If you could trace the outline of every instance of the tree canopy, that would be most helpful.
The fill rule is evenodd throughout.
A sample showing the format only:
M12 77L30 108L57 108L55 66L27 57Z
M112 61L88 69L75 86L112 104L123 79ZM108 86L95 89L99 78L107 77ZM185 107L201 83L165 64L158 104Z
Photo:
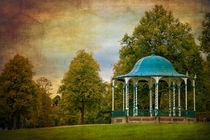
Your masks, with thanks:
M202 34L200 38L202 50L206 53L210 53L210 13L206 13L205 17L203 23L202 21L203 29ZM208 61L210 59L209 57Z
M33 72L32 71L32 66L27 58L24 57L19 55L15 55L13 59L9 61L10 62L6 64L4 69L0 76L0 88L1 94L0 92L1 100L0 99L1 113L2 113L0 116L4 116L10 128L12 127L15 128L20 128L22 123L20 122L31 112L32 106L33 98L35 95L33 91L34 91L35 85L32 79Z
M188 70L191 74L200 73L198 67L196 67L200 65L201 60L199 52L199 47L195 43L194 38L191 32L191 28L189 24L182 23L172 15L172 12L166 10L161 6L156 5L152 10L146 11L144 16L140 19L139 24L135 28L132 35L125 34L121 42L122 47L119 52L120 56L120 60L118 62L114 67L115 75L124 74L130 71L137 60L141 58L146 56L151 55L153 46L155 49L155 53L166 58L171 62L178 72L182 73L186 73Z
M46 78L42 77L37 80L37 83L32 80L34 74L32 70L33 66L32 65L27 58L24 57L17 54L5 66L0 76L0 109L1 107L0 114L0 128L14 129L28 127L38 127L49 126L53 125L52 105L50 96L49 91L52 85L50 81Z
M102 82L100 77L99 76L99 72L100 68L99 65L94 59L91 54L88 53L83 50L77 51L77 55L70 63L68 72L66 72L62 81L62 84L60 88L60 92L62 93L62 97L61 104L63 105L63 109L65 113L67 113L72 116L72 115L75 116L76 121L78 124L78 121L83 124L85 120L85 111L90 111L95 109L100 100L101 94L100 94ZM78 120L78 112L80 113L81 119L82 120ZM71 116L71 122L73 119L72 118Z
M207 94L210 90L210 81L209 83L210 79L210 13L206 13L204 20L202 24L203 28L201 36L200 35L201 47L202 51L207 55L207 58L205 62L204 61L203 77L206 77L203 80L203 88L206 90ZM205 98L202 100L207 101L204 103L204 107L206 104L206 110L210 111L210 95L208 94L205 95L207 96L202 98Z

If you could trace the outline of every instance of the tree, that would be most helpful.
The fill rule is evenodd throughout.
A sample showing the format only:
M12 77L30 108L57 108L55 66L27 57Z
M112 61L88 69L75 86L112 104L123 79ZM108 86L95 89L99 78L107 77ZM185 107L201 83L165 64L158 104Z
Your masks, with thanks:
M155 54L162 56L168 59L173 65L176 70L180 73L185 73L188 71L191 76L197 75L197 92L201 92L201 87L199 87L202 83L202 78L200 74L202 71L202 60L200 56L200 48L196 45L192 34L190 25L188 24L181 23L178 19L174 18L171 12L166 10L161 6L156 5L152 10L145 12L145 16L140 19L139 24L135 28L132 35L125 34L121 42L122 47L119 52L120 56L120 60L114 65L114 76L125 74L130 72L136 62L141 58L152 54L152 48L155 48ZM148 106L148 96L146 93L148 93L148 86L141 83L140 89L139 93L144 93L146 94L140 94L141 100L145 100L146 104L142 103L142 101L140 105L144 104ZM167 90L161 90L162 85L163 86L167 87L166 83L160 83L160 92L159 96L165 93L167 94ZM116 98L119 100L116 103L118 107L122 103L121 99ZM192 101L191 95L189 95L189 100L187 101ZM121 89L116 89L122 91L122 86L118 84ZM162 100L161 96L159 99ZM189 94L192 94L190 91Z
M0 116L4 116L6 121L5 127L14 128L14 129L23 127L23 122L28 115L32 111L32 107L33 97L35 97L34 88L34 84L32 80L32 76L33 74L32 70L32 66L27 58L24 57L17 54L18 55L15 55L13 59L8 62L5 66L0 76L0 92L1 90L0 96L0 100L1 110L4 112L1 112Z
M60 124L60 116L59 107L59 103L61 99L62 98L58 95L57 95L53 98L52 102L53 106L52 109L53 115L54 125L56 126Z
M101 87L101 93L102 95L100 99L100 103L98 104L97 113L96 117L93 123L97 123L97 124L101 123L105 124L103 123L110 123L111 119L111 95L112 97L111 91L111 87L110 83L104 82Z
M36 82L39 88L40 94L40 98L39 96L40 101L40 105L39 116L38 115L39 120L38 121L39 127L43 127L50 126L53 124L53 120L52 115L53 117L52 110L52 101L50 97L50 90L52 89L52 85L51 81L44 77L40 77Z
M205 18L202 24L203 25L203 29L202 34L200 37L201 45L203 51L209 55L210 51L210 13L206 13ZM210 58L207 59L210 60Z
M40 78L36 80L37 84L39 87L40 88L46 92L48 93L46 94L50 94L50 92L52 89L52 82L46 78L44 77L40 77Z
M100 101L101 93L100 95L101 88L100 87L102 82L100 77L99 76L99 72L100 68L99 65L94 59L92 55L88 53L83 50L81 50L77 52L77 56L72 60L69 66L69 69L67 73L66 72L62 81L62 84L59 91L62 95L61 104L61 109L65 115L66 119L69 123L77 123L79 122L77 118L80 113L81 120L80 118L80 123L83 124L85 123L85 115L87 112L94 111L94 108L98 105L96 104Z
M201 76L206 77L202 80L204 80L204 85L203 85L205 90L207 91L203 91L207 93L210 91L210 81L209 83L210 79L210 13L206 13L204 20L202 24L203 26L203 30L201 35L199 39L200 39L202 51L205 53L206 53L207 57L206 61L204 63L203 75ZM209 94L205 94L208 96L201 98L202 101L206 101L204 100L208 99L207 102L204 103L205 108L206 106L206 111L210 111L210 107L209 109L210 103L210 96Z

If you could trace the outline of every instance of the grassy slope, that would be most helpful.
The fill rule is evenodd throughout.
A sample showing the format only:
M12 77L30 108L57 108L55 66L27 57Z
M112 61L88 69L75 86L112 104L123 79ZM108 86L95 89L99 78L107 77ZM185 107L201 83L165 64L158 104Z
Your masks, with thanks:
M58 140L59 139L109 139L107 140L116 139L136 139L134 140L143 139L172 139L176 140L185 139L203 139L207 140L210 139L210 124L126 124L121 125L106 125L86 126L72 127L58 128L54 128L32 129L26 129L6 131L0 131L0 140L11 140L9 139L22 140L40 140L44 139L45 140L54 139Z

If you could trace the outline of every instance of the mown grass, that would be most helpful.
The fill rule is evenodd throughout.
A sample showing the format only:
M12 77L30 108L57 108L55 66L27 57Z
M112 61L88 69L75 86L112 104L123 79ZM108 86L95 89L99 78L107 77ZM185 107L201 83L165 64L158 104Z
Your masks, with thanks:
M202 140L206 140L210 139L210 124L204 124L199 123L195 124L131 124L111 125L107 125L85 126L72 127L56 128L52 128L30 129L25 129L5 131L0 131L0 139L3 140L55 140L66 139L70 140L79 139L89 139L93 140L98 139L106 139L110 140L115 139L125 140L132 139L138 140L142 139L142 140L146 139L169 140L180 140L184 139L189 140L195 139Z

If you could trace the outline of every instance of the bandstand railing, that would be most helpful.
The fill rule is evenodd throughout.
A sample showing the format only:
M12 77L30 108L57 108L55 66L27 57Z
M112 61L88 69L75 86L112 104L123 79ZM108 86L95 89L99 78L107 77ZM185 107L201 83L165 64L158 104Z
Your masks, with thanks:
M161 117L168 117L169 116L169 112L160 110L158 112L158 116Z
M140 109L142 110L138 110L138 116L146 116L144 117L149 116L150 116L150 111L146 109ZM153 114L154 116L154 111Z
M112 117L133 117L133 116L133 112L131 111L129 112L129 116L127 116L127 111L125 110L126 111L120 110L115 110L117 111L112 111ZM181 116L179 116L179 112L177 110L176 113L176 117L188 117L195 118L196 116L196 112L194 111L187 111L183 110L182 112L181 110ZM138 110L138 114L139 115L135 116L134 117L150 117L150 111L146 109L140 109L142 110ZM167 117L169 116L169 112L160 110L158 112L158 117ZM152 116L154 116L155 112L154 114L154 110L153 109ZM173 111L171 114L171 117L173 117Z
M126 117L127 115L126 111L127 112L128 111L119 110L115 110L117 111L112 111L112 117Z

